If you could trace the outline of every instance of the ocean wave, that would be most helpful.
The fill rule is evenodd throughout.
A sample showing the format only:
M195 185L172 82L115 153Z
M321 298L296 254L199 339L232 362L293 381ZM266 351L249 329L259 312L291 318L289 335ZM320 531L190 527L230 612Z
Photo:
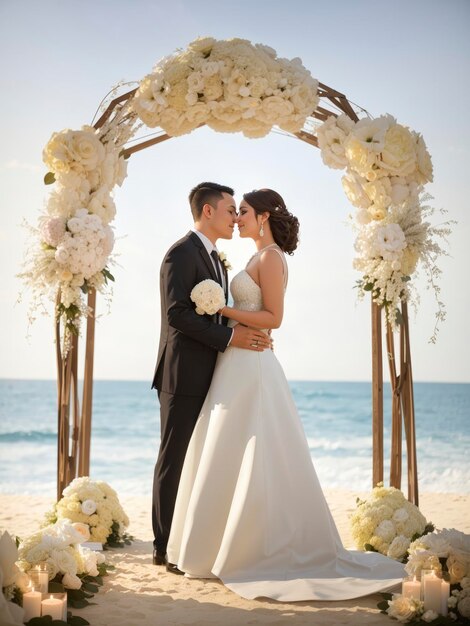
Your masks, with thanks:
M34 431L29 430L27 431L15 431L0 433L0 443L9 443L32 442L57 442L57 432L33 430Z

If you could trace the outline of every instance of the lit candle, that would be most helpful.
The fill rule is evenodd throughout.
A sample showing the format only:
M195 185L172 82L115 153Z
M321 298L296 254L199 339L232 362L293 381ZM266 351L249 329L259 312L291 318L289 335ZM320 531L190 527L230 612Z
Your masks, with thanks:
M38 565L32 568L29 573L30 578L33 584L34 588L42 593L48 593L48 587L49 577L47 567Z
M442 601L441 596L441 579L433 573L425 577L424 584L424 611L432 610L439 614L441 610Z
M441 613L443 616L447 616L448 612L448 600L450 593L450 583L444 580L442 580L441 585L441 599L442 603L441 608Z
M25 593L23 595L24 622L28 622L32 618L41 616L41 599L42 595L39 591L35 591L34 588L32 590Z
M421 583L415 579L417 578L413 576L413 579L404 579L402 583L402 595L406 597L414 598L418 600L420 599L421 587Z
M49 615L54 619L62 620L63 616L63 603L61 599L55 598L51 595L48 599L42 600L41 605L41 615L44 616Z

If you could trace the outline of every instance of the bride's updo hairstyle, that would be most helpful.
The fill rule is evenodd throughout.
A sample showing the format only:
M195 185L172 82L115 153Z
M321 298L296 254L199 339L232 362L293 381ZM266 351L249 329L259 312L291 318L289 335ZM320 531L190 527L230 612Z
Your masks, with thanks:
M288 211L283 199L278 193L270 189L262 189L249 192L243 195L244 200L252 207L257 214L262 214L269 211L269 223L275 243L286 253L292 255L298 244L299 221L293 214Z

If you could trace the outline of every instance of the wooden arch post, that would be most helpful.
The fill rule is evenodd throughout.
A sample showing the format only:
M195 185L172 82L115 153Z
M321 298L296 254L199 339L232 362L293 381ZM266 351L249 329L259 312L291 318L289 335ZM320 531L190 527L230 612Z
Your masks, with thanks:
M96 291L92 289L88 295L88 305L91 311L87 321L82 411L80 416L77 384L78 338L74 336L68 355L63 359L60 349L60 329L58 321L56 327L58 386L58 453L57 498L60 499L63 489L77 476L89 476L92 415ZM400 370L397 376L395 360L394 338L390 325L386 327L387 349L392 391L392 420L390 485L401 489L402 461L402 422L405 428L408 466L408 499L418 506L418 487L413 390L407 303L402 301L402 323L400 327ZM383 480L384 467L383 450L383 394L382 309L372 302L371 313L372 345L372 438L373 442L372 487ZM318 106L310 117L323 121L337 113L325 107L332 106L355 121L359 120L357 114L345 95L323 83L319 83L319 96L325 106ZM108 107L94 125L97 130L115 113L116 108L128 104L137 90L133 89L112 100ZM124 149L121 154L127 158L136 152L170 139L170 135L162 133L157 136ZM317 138L313 132L302 130L294 134L299 139L318 148ZM70 417L70 405L73 413Z

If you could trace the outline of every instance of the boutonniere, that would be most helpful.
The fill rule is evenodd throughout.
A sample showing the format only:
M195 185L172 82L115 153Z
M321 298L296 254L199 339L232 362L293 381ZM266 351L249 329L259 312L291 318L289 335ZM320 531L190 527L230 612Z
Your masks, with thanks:
M228 260L226 255L223 251L219 252L219 259L226 271L228 271L232 269L232 267Z

